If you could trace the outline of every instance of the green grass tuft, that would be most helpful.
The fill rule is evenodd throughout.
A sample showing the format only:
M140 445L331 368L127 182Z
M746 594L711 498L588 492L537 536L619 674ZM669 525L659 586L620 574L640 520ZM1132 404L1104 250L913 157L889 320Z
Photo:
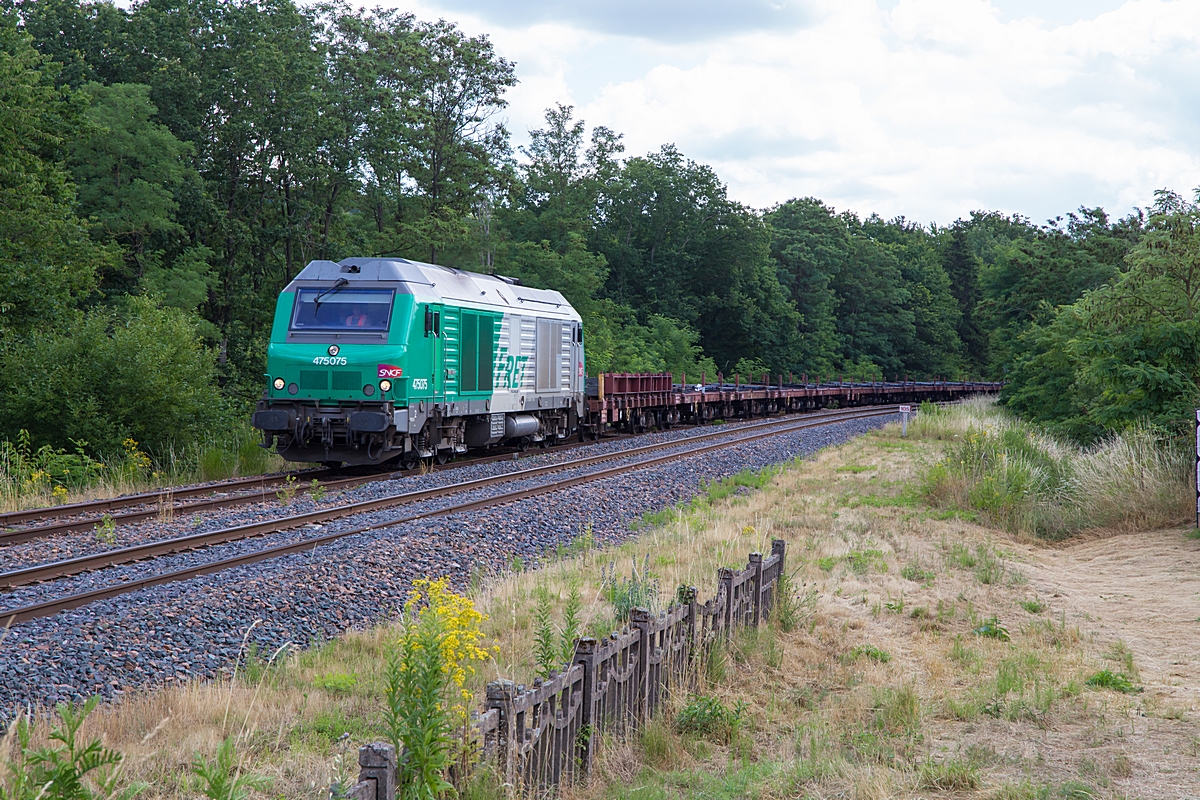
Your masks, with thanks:
M1137 686L1123 673L1115 673L1109 670L1102 670L1089 677L1085 683L1088 687L1099 689L1107 689L1127 694L1144 692L1143 687Z

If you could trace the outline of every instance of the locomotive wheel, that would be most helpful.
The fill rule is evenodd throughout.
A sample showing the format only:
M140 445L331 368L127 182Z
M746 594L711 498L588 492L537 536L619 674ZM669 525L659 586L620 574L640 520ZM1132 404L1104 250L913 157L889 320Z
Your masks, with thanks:
M451 452L447 449L439 449L435 451L434 461L439 465L443 465L450 461L451 457Z
M415 451L410 451L402 456L400 460L400 468L406 470L411 470L416 468L420 462L420 458Z

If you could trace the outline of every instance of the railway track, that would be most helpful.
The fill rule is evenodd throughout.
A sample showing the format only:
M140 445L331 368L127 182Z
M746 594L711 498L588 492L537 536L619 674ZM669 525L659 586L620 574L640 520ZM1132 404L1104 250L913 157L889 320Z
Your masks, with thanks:
M260 489L285 483L289 475L306 480L326 478L343 472L339 470L320 468L267 475L250 476L200 485L163 489L155 491L55 506L43 507L0 513L0 528L48 519L85 514L92 514L145 505L161 506L165 499L180 501L222 492Z
M177 570L147 576L56 599L0 612L0 625L10 625L53 614L148 587L196 577L325 545L341 538L419 520L500 505L671 461L802 429L895 413L895 406L807 414L801 419L772 420L705 434L491 476L343 505L282 518L156 541L22 569L0 574L0 586L9 588L49 580L287 530L359 514L511 482L632 457L648 457L512 491L395 517L387 520L262 549ZM682 448L675 452L654 454L669 448Z
M412 471L373 472L345 477L345 470L314 469L266 476L256 476L203 486L188 487L68 505L27 510L0 515L0 528L29 521L70 517L59 522L0 531L0 547L70 533L91 532L101 525L121 526L153 519L169 519L175 516L268 501L274 497L278 487L286 485L289 477L295 476L294 489L297 493L309 492L313 486L302 481L316 480L324 491L337 491L376 481L391 480L417 474ZM433 471L449 470L471 465L512 459L517 453L513 451L496 455L475 457L432 467ZM554 447L553 451L564 451L591 444L573 442ZM250 489L239 494L205 497L216 493ZM610 439L628 438L623 433ZM202 499L186 502L195 496ZM121 508L136 509L121 512Z
M271 501L279 487L286 485L290 477L294 477L293 490L303 494L313 488L308 482L315 479L324 491L337 491L377 481L397 479L415 474L411 471L388 471L346 476L346 470L322 468L262 476L252 476L199 486L182 487L53 507L44 507L0 514L0 547L71 533L91 533L102 525L122 526L155 519L170 520L176 516ZM517 451L506 450L502 454L469 458L431 467L433 471L453 470L464 466L512 459ZM561 452L589 445L595 442L572 442L553 447L550 451ZM60 521L15 528L10 527L34 521L60 519ZM604 438L608 440L631 438L632 434L615 434ZM814 417L828 412L815 412L804 417ZM540 449L530 456L546 452Z

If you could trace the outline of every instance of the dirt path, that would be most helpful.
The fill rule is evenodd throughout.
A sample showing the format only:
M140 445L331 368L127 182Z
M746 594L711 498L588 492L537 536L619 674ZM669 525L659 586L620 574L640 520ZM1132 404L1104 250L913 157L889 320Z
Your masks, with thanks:
M1115 536L1074 544L1059 550L1034 550L1029 567L1030 588L1049 599L1053 609L1066 605L1069 623L1073 614L1081 630L1094 632L1100 639L1122 639L1132 651L1146 689L1172 705L1192 710L1200 709L1200 540L1188 538L1185 530L1177 529Z

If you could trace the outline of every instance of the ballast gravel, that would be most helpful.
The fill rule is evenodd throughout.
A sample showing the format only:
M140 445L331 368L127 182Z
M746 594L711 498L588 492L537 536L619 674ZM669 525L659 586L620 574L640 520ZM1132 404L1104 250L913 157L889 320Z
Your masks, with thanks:
M756 469L842 443L896 418L882 415L789 432L484 509L404 523L346 537L314 549L208 575L146 589L11 627L0 645L0 724L20 707L79 701L95 693L111 699L136 689L226 674L237 661L245 640L269 655L284 646L305 647L388 616L402 603L414 578L447 576L457 588L465 586L473 573L507 569L519 558L525 565L588 530L599 545L615 544L632 536L631 521L697 495L702 482ZM282 543L409 515L421 508L445 507L451 500L440 498L332 521L318 529L301 529L11 590L0 595L0 607L11 608ZM535 466L544 459L564 460L712 431L708 429L668 432L511 462L494 462L356 487L320 504L326 506ZM277 503L217 512L194 527L200 531L282 515ZM505 483L472 492L472 496L492 496L621 463L617 459L590 467ZM155 524L131 533L133 542L181 534L178 520L170 531ZM313 501L297 499L285 513L298 513ZM45 552L32 548L21 560L27 564Z

